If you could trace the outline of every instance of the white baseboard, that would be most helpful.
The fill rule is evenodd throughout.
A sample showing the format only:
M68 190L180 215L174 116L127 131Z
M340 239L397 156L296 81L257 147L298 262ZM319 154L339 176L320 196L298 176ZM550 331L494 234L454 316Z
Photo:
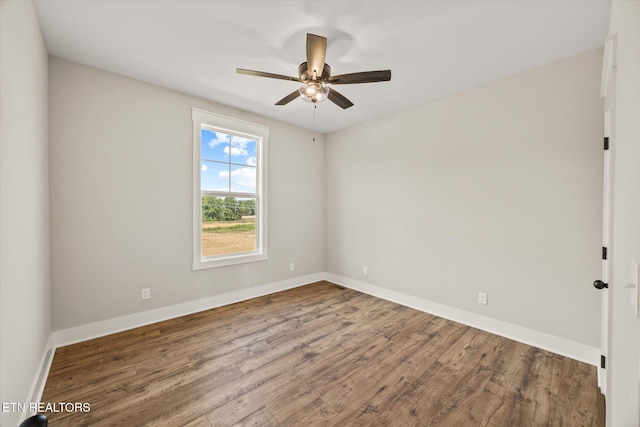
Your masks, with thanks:
M197 300L124 316L53 332L53 348L64 346L115 333L198 312L238 302L312 283L323 279L324 273L316 273L241 290Z
M345 277L325 272L324 279L351 289L451 320L482 330L562 355L598 367L600 356L600 349L556 336L506 322L434 302Z
M53 334L50 334L39 363L34 377L25 402L40 402L42 397L53 358L54 353L53 344ZM32 415L36 413L26 411L21 417L20 422Z

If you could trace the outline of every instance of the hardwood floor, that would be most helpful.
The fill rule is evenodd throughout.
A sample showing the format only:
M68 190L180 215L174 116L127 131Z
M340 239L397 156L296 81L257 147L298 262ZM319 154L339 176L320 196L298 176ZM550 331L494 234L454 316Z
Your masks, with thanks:
M50 413L50 426L297 426L318 425L341 426L604 426L604 398L597 392L596 367L325 282L318 283L57 349L43 395L43 402L89 402L90 412Z

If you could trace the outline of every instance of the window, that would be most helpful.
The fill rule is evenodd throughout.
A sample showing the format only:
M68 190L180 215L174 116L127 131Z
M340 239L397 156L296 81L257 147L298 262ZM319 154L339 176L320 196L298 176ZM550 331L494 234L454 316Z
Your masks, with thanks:
M263 260L267 259L266 157L269 128L196 109L192 109L193 129L193 243L193 270Z

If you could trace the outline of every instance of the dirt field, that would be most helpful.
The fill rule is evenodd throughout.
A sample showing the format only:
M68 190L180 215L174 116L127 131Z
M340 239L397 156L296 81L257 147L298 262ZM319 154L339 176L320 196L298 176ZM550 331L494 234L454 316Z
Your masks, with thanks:
M250 220L228 221L215 221L203 222L202 225L203 228L224 228L231 227L235 226L239 224L246 224L255 223L255 219L254 220Z
M255 250L255 229L248 231L215 232L202 232L202 256L214 256L232 253L250 252ZM232 221L222 221L206 222L202 224L203 229L207 228L216 229L233 227L242 224L253 224L255 219Z
M248 252L255 250L255 232L241 232L237 233L224 233L220 234L212 233L202 233L202 256L215 256L229 253Z

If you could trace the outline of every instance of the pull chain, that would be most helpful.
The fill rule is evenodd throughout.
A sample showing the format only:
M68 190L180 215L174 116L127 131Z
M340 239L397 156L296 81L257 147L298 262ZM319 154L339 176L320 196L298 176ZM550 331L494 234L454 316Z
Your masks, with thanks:
M313 140L315 143L316 139L315 137L316 133L315 125L316 113L317 105L315 104L314 103L313 118Z

